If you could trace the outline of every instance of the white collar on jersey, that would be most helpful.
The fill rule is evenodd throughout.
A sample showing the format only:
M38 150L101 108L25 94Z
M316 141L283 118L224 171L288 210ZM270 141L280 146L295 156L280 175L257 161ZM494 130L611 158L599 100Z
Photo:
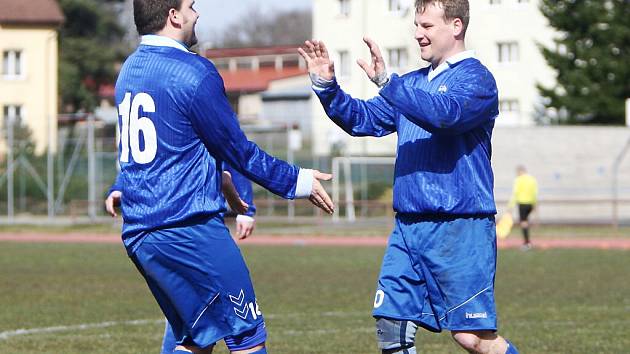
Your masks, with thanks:
M155 35L143 35L141 39L141 45L159 46L166 47L170 47L178 49L186 52L190 52L190 50L180 42L171 38L165 36Z
M475 53L472 49L467 51L463 51L456 54L448 58L441 64L435 69L431 66L429 70L428 77L428 81L432 81L436 76L445 71L452 65L466 59L471 58L475 58Z

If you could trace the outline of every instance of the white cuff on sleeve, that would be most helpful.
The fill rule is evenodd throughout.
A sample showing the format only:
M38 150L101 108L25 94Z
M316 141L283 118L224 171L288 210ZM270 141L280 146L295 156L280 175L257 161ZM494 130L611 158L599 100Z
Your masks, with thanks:
M236 221L239 222L247 222L252 223L256 220L255 219L247 215L245 215L239 214L238 216L237 214Z
M309 169L304 169L300 168L298 176L295 197L297 199L302 198L306 198L310 197L312 190L314 176L313 175L313 170Z

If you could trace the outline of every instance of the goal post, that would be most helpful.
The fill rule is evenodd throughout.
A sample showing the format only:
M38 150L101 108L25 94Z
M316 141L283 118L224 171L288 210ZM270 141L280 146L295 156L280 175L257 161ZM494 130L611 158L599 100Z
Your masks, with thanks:
M346 214L346 221L356 221L354 201L354 189L352 179L352 165L389 165L393 166L395 162L395 157L378 157L354 156L352 157L336 157L332 159L332 171L333 176L332 187L332 195L333 203L337 206L334 211L333 216L333 221L337 223L340 219L339 211L341 173L343 169L344 182L344 186Z

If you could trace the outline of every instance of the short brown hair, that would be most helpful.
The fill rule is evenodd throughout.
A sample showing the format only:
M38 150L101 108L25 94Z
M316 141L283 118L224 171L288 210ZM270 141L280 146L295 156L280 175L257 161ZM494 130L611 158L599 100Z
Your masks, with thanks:
M182 0L133 0L134 16L134 20L138 33L141 35L153 34L158 32L163 29L166 24L168 17L169 10L172 8L180 10L182 5Z
M457 18L461 19L463 26L463 33L465 33L469 23L470 18L469 5L469 0L416 0L415 4L416 12L422 13L421 12L425 11L426 7L432 4L439 6L444 10L444 20L453 20Z

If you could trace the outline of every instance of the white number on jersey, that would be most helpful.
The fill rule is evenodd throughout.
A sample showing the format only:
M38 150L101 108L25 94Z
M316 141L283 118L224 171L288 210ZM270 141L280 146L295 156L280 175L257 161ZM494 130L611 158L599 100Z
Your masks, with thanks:
M152 97L145 93L139 93L131 100L131 93L128 92L118 107L119 114L122 119L120 141L121 139L121 147L120 162L129 162L129 155L130 149L134 161L140 164L146 164L153 161L157 152L157 136L155 127L152 121L147 117L139 117L139 109L142 108L144 112L151 113L155 113L155 103ZM140 134L143 133L144 143L144 150L140 150Z

